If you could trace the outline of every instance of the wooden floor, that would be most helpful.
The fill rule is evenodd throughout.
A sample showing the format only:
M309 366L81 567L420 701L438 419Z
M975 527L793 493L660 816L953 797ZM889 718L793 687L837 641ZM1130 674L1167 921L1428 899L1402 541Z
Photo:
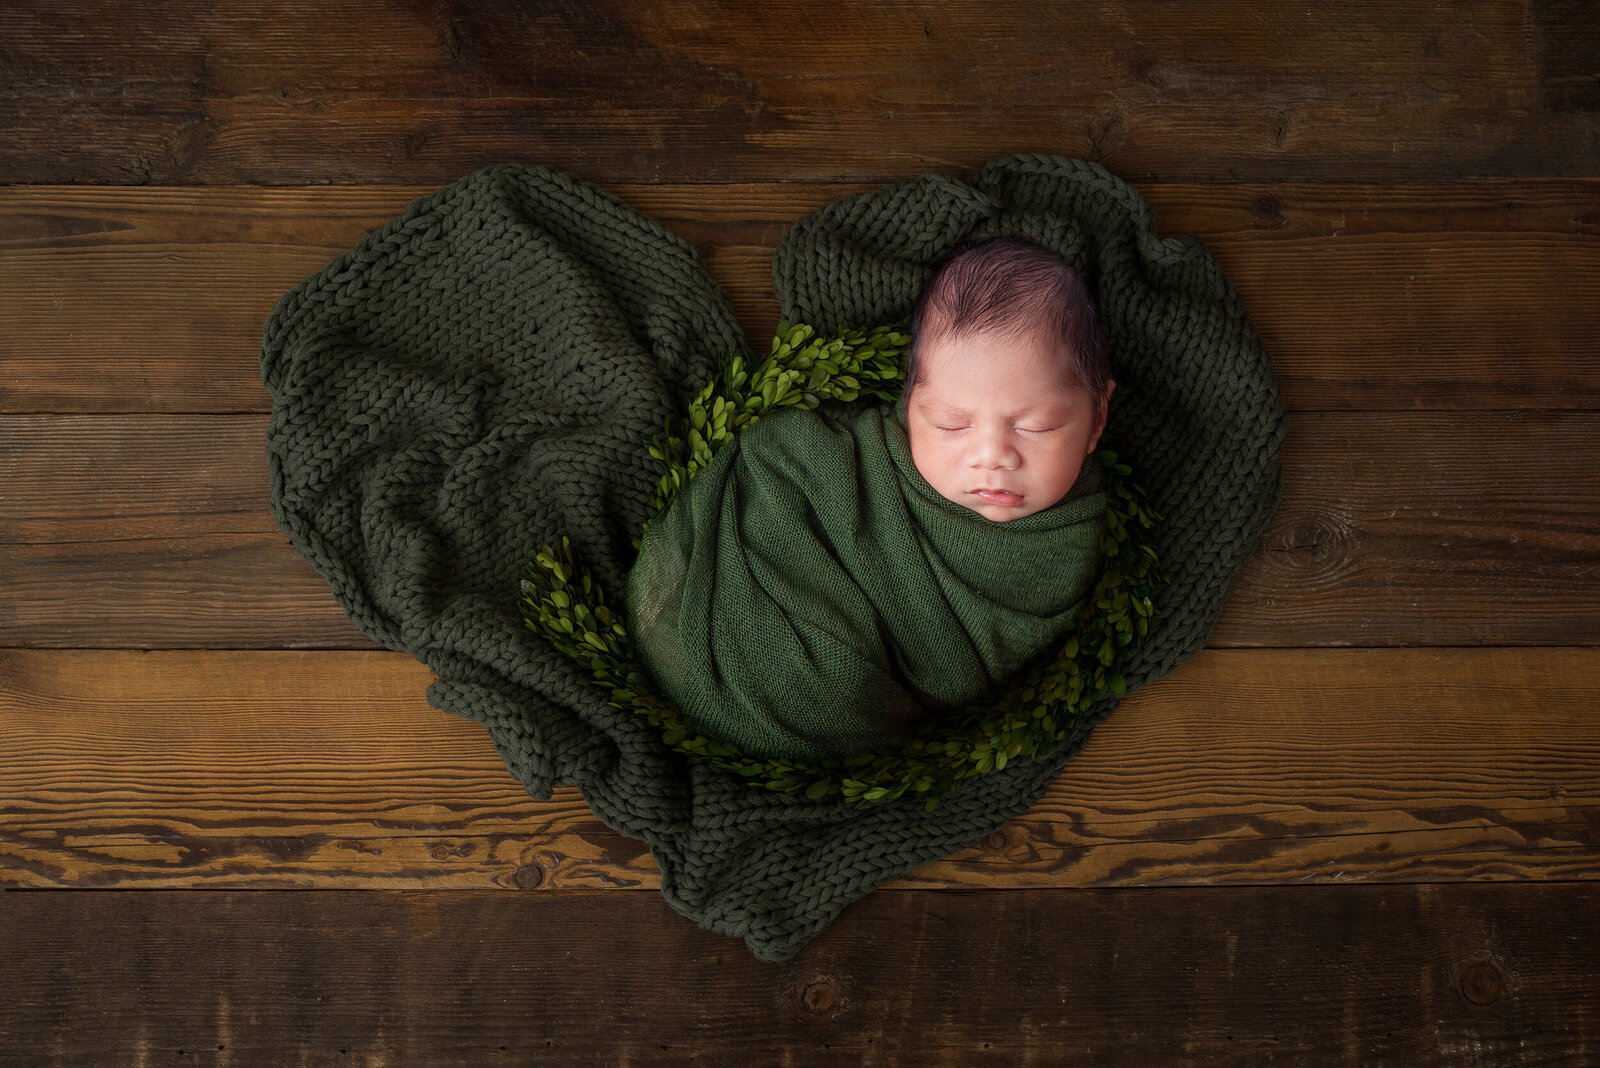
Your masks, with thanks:
M1585 0L1213 4L594 0L514 4L8 0L0 12L0 888L0 1064L1108 1064L1600 1064L1600 9ZM858 901L793 961L771 966L668 909L643 844L608 832L569 787L542 804L523 795L480 727L427 706L428 670L363 638L268 515L260 329L276 298L421 194L492 162L544 162L598 183L692 242L730 295L755 347L777 324L769 256L790 222L835 198L937 169L960 176L1015 150L1094 159L1142 190L1167 236L1200 235L1235 282L1272 358L1288 413L1283 505L1200 655L1119 707L1036 807L995 836Z

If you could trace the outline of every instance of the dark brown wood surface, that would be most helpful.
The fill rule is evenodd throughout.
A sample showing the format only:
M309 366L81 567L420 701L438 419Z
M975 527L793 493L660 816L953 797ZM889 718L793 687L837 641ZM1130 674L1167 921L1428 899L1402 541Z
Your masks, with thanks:
M607 0L534 5L287 0L241 6L174 0L132 13L106 0L11 0L0 13L0 128L9 132L0 181L29 183L262 184L446 181L483 165L523 156L636 180L853 179L952 167L1016 151L1044 151L1109 162L1131 181L1177 174L1204 180L1594 175L1600 151L1593 129L1593 12L1574 2L1474 0L1449 4L1363 0L1328 6L1249 0L1218 5L945 1L934 5L820 4L805 0L729 6Z
M0 789L0 1064L1436 1064L1600 1064L1600 163L1600 10L1579 0L1219 5L939 0L920 5L606 3L114 4L97 0L0 3ZM792 962L771 966L668 909L646 846L599 824L572 786L535 802L506 771L481 727L427 706L428 669L361 636L268 514L260 330L277 297L421 195L478 167L511 161L551 165L600 184L688 240L729 292L752 348L765 349L779 312L770 288L770 254L792 221L837 198L937 169L958 176L1016 150L1090 158L1138 185L1167 237L1200 236L1235 283L1272 359L1289 416L1282 505L1199 656L1121 705L1035 807L989 838L854 903Z
M1600 1039L1600 995L1587 983L1600 930L1600 890L1587 883L1506 884L877 893L848 907L829 936L779 966L756 962L737 941L686 925L655 895L606 893L102 892L0 895L0 916L13 952L0 958L0 1065L106 1065L95 1050L125 1050L125 1064L885 1064L1583 1064Z
M1592 368L1600 322L1600 169L1587 178L1453 182L1139 183L1165 237L1200 236L1236 285L1269 354L1286 406L1292 410L1400 410L1593 409L1600 395ZM12 327L0 339L0 412L151 413L267 412L271 405L256 368L262 325L277 298L434 186L320 188L0 187L0 274L13 282L0 290L0 313ZM765 352L780 314L771 286L771 251L792 222L839 197L872 189L875 183L775 182L647 185L631 180L603 182L607 189L691 243L730 295L751 347Z

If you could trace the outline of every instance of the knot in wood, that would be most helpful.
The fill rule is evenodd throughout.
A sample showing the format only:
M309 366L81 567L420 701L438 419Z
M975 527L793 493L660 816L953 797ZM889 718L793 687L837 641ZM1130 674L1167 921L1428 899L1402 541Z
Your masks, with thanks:
M514 873L513 880L520 889L530 890L538 888L544 880L545 876L543 868L535 862L521 867Z
M1503 974L1497 965L1487 959L1478 959L1467 964L1462 971L1460 978L1460 991L1468 1001L1478 1005L1488 1005L1500 999L1504 990L1504 981Z
M829 977L824 976L811 981L804 989L801 996L801 1003L807 1011L819 1015L831 1012L839 1002L839 990L836 981Z

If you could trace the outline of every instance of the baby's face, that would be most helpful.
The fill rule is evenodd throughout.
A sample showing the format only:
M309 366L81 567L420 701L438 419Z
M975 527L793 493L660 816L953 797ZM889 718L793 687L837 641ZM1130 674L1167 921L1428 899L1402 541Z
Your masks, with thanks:
M980 334L954 339L942 335L929 337L919 349L919 373L905 412L911 453L918 471L941 495L992 520L1004 521L1032 514L1059 502L1074 485L1086 457L1094 450L1105 427L1107 404L1098 402L1074 382L1042 338L1015 341Z

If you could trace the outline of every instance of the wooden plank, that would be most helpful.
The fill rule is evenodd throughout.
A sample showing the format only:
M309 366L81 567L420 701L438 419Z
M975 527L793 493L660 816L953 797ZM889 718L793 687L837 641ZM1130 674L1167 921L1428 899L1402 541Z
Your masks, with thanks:
M1371 645L1592 644L1600 640L1600 481L1593 450L1600 447L1600 422L1595 414L1512 411L1474 414L1304 413L1290 418L1283 456L1283 501L1257 551L1241 571L1210 640L1220 645Z
M1033 809L987 840L902 878L894 886L973 889L1304 883L1600 879L1600 748L1592 715L1600 699L1600 650L1508 648L1479 650L1208 650L1119 706ZM605 829L570 787L537 804L511 778L479 725L429 709L422 694L433 676L409 657L393 653L44 651L0 649L0 887L39 888L655 889L660 879L643 844Z
M1357 176L1385 181L1471 175L1593 175L1600 158L1588 97L1566 91L1580 50L1535 44L1595 25L1592 8L1552 13L1492 0L1450 5L1382 0L1288 8L1274 0L1250 0L1211 9L1115 4L1068 6L950 0L934 9L793 2L696 16L667 1L524 10L458 5L443 9L376 0L345 9L289 0L237 10L189 0L138 13L96 0L22 0L0 10L0 128L9 131L0 182L262 183L442 180L501 159L542 158L593 171L691 182L771 177L871 179L1032 149L1099 159L1130 175L1218 180Z
M1218 646L1600 644L1600 412L1483 412L1291 414L1284 456L1285 501L1240 578L1209 642ZM347 620L324 583L277 530L269 512L263 416L0 415L0 644L69 647L374 647Z
M1529 14L1533 26L1540 85L1544 106L1549 109L1572 111L1600 111L1600 77L1596 77L1594 57L1600 54L1600 20L1587 0L1529 0Z
M377 647L351 624L311 565L298 555L270 516L264 415L195 417L0 417L0 477L7 490L0 498L0 643L34 645L102 644L89 636L98 631L115 646L209 645Z
M1271 357L1286 404L1290 409L1593 408L1600 402L1600 379L1590 373L1600 352L1600 180L1475 180L1390 186L1335 183L1141 183L1167 235L1200 235L1236 284ZM278 297L433 187L416 185L350 189L0 187L0 298L0 412L244 412L271 407L257 370L262 326ZM862 183L782 182L696 186L605 182L607 188L689 241L728 291L753 348L764 349L779 317L771 286L771 251L792 222L834 199L875 187Z
M1587 884L1440 886L873 894L850 908L792 961L763 965L731 939L700 930L649 895L63 892L0 895L0 1028L3 1064L72 1066L151 1062L437 1064L1020 1064L1586 1064L1600 1040L1600 989L1591 981L1600 939L1600 890Z

